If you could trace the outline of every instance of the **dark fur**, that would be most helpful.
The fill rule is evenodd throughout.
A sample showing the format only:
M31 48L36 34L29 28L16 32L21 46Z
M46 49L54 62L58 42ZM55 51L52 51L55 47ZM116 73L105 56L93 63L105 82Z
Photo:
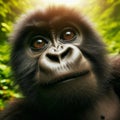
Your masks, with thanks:
M120 72L118 72L120 69L120 64L118 68L116 62L120 63L120 58L118 59L112 60L112 65L108 63L107 53L104 45L101 41L99 36L97 35L95 31L84 18L77 13L73 10L67 8L61 7L52 7L42 12L39 10L30 13L22 17L15 27L14 33L10 39L12 44L13 49L11 56L11 63L15 78L15 82L19 85L22 92L25 98L17 100L9 105L1 114L1 120L32 120L36 119L43 120L41 119L66 120L118 120L120 119L119 115L120 111L116 106L119 105L118 98L115 93L119 93L119 87L118 83L120 82ZM61 91L56 94L52 89L52 93L50 88L46 88L41 87L41 83L36 76L38 70L37 65L38 67L38 57L32 57L27 54L28 49L26 40L31 31L36 31L36 33L39 29L39 20L45 21L49 24L52 24L56 29L60 27L64 22L69 20L74 23L79 27L82 32L83 36L83 42L81 46L77 46L88 61L91 63L92 69L96 77L98 86L92 89L86 88L82 88L81 84L78 91L76 87L75 93L74 91L70 92L69 91L61 95ZM112 109L109 109L112 99L113 101L113 109L117 109L115 113ZM54 23L54 17L60 16L58 23ZM104 109L108 110L108 115L107 113ZM63 93L65 88L62 88ZM47 74L49 77L49 70ZM113 72L111 66L113 66ZM116 82L112 82L113 79ZM49 30L49 25L47 26ZM111 112L113 113L111 116ZM71 94L65 94L69 93ZM77 68L77 63L76 66Z

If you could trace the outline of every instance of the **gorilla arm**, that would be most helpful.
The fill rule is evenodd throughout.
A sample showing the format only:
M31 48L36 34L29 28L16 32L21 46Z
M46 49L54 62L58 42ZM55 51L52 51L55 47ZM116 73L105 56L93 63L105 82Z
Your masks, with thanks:
M112 76L112 82L111 80L113 87L114 85L114 88L118 96L120 97L120 55L115 55L117 56L110 57L111 64L112 68L112 74L113 78Z

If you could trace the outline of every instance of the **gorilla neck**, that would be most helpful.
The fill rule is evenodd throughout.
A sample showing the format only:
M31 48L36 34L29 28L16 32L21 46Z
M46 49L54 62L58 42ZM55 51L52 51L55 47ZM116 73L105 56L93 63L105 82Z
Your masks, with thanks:
M55 101L51 102L51 105L48 100L48 104L44 104L46 101L44 102L42 106L38 107L41 108L37 111L39 111L43 114L45 114L47 118L45 119L51 118L59 120L63 119L76 120L119 120L120 118L118 118L120 109L118 97L116 95L113 91L114 90L110 90L108 93L102 96L101 97L98 101L98 98L97 101L88 101L88 103L84 104L84 106L78 101L75 103L64 103L63 105L63 101L55 103ZM59 117L59 118L56 117L60 116Z

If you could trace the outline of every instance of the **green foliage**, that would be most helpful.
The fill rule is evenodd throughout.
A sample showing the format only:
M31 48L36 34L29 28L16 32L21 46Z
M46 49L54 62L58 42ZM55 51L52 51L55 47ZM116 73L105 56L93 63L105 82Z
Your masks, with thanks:
M0 98L3 98L1 99L0 100L0 110L4 107L4 103L5 104L7 100L17 97L20 97L20 94L18 94L17 86L14 87L14 85L12 81L11 82L12 76L11 70L9 64L11 64L7 61L9 61L10 48L8 44L9 43L4 43L0 45Z
M7 42L7 38L12 29L12 25L16 19L22 13L28 9L32 7L33 1L27 0L0 0L0 109L3 109L5 102L15 97L19 97L21 96L18 91L17 86L14 86L13 82L12 81L12 73L9 65L10 63L9 62L10 52L11 50L8 43ZM120 37L119 39L120 33L120 17L119 13L120 9L120 0L88 0L88 6L82 8L85 13L90 17L95 25L96 28L102 36L104 40L107 45L108 50L110 53L114 53L116 54L120 53Z
M110 53L114 53L116 54L120 53L120 37L119 39L120 33L120 16L118 11L120 10L120 0L116 1L117 0L99 0L93 5L91 5L96 7L92 7L92 9L93 13L90 13L93 19L93 20L96 24L96 26L102 36L104 40L107 45L108 50Z
M29 0L22 1L20 0L0 0L0 110L3 109L4 105L6 101L15 97L20 97L20 93L19 95L18 93L16 85L15 87L11 79L13 79L12 76L11 70L9 64L9 58L10 52L11 50L7 41L7 38L12 29L12 24L15 20L17 17L17 15L19 15L26 10L30 6L29 1ZM26 9L26 5L28 5L27 7Z
M0 38L3 38L1 39L0 39L0 43L6 41L4 40L8 38L7 37L8 33L12 30L12 26L11 26L12 24L15 20L17 16L18 15L19 15L23 12L30 7L30 3L29 0L24 0L26 1L20 0L15 1L17 0L0 0ZM27 8L26 6L27 4Z
M3 105L3 102L4 104L5 100L7 100L11 97L13 96L12 86L12 82L10 81L11 75L10 68L8 64L9 58L9 52L8 54L9 49L8 45L4 43L5 44L1 44L0 47L0 98L3 98L1 99L0 100L0 105L2 109Z
M103 13L102 13L100 18L99 27L103 29L100 29L102 34L103 34L104 38L105 38L105 42L109 45L108 48L109 51L112 52L120 53L120 37L119 39L120 33L120 16L118 10L119 12L120 6L120 1L111 0L109 1L107 0L107 5L109 5L105 8L103 9L105 9Z

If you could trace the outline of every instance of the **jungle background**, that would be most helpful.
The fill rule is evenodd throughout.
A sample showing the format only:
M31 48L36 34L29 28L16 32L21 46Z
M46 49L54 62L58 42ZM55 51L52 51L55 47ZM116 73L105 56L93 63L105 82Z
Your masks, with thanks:
M63 4L67 5L67 3L69 7L74 7L82 12L86 16L88 17L93 24L95 28L99 33L102 37L104 42L106 43L109 54L119 54L120 52L120 0L86 0L88 1L82 0L64 0L59 3L61 1L59 0L58 1L52 0L0 0L0 110L2 110L7 102L8 101L13 99L14 98L18 98L22 96L19 91L17 85L16 87L12 81L13 78L12 73L12 72L10 68L9 57L10 59L10 53L11 49L8 41L8 37L12 31L13 29L13 24L18 18L22 13L31 9L35 9L37 7L52 5L53 3L58 5L58 4Z

